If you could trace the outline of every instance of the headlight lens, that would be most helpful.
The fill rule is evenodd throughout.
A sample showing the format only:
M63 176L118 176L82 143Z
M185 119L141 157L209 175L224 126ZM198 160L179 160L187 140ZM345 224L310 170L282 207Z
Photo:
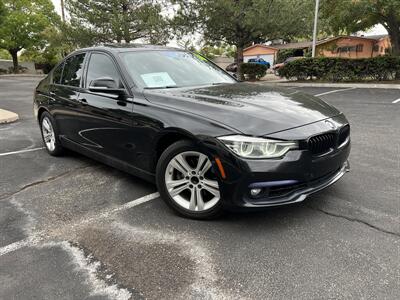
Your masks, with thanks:
M250 137L246 136L236 135L227 136L217 138L222 141L228 148L238 155L247 158L276 158L281 157L286 154L289 150L298 148L298 143L294 141L282 141L263 138Z

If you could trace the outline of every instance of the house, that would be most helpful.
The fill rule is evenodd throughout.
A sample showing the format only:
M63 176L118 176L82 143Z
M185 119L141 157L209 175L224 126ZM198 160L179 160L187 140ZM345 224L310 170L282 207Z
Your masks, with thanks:
M282 44L277 45L273 45L273 47L277 48L279 50L283 50L288 49L295 50L293 56L305 56L306 52L312 47L312 42L310 41L306 41L304 42L298 42Z
M316 53L317 57L332 57L355 58L366 58L380 56L389 53L391 47L389 35L378 35L376 36L370 36L366 37L362 36L338 36L318 41L316 45ZM271 46L260 44L256 44L244 49L243 54L245 63L252 58L262 58L267 61L272 65L274 64L279 50L288 49L294 50L293 56L305 56L307 52L311 52L312 42L310 41L306 41L302 42L281 44L272 44Z
M248 62L249 59L254 58L263 58L263 59L271 64L271 67L275 62L275 60L278 49L274 47L260 44L256 44L249 47L248 47L243 50L243 54L244 62Z
M387 54L390 50L390 38L386 35L382 35L380 36L361 37L355 36L340 36L326 39L318 42L316 46L316 55L321 57L331 57L354 58L366 58L379 56Z

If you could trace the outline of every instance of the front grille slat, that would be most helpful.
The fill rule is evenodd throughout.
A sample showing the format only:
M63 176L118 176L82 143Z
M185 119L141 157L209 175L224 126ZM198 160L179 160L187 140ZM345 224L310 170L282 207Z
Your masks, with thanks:
M308 140L308 147L312 154L316 155L320 155L325 153L329 151L333 148L335 148L336 135L337 134L333 132L329 132L312 137Z

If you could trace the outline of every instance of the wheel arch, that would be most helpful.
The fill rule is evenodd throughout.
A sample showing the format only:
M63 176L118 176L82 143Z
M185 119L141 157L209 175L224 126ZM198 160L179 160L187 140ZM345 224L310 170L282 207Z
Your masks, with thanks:
M171 128L167 130L165 130L159 134L155 140L154 147L155 151L154 158L154 170L159 160L159 159L164 151L171 145L178 141L183 140L187 140L197 142L199 142L199 138L189 132L178 128Z
M50 113L46 108L42 107L41 106L38 110L37 117L37 121L40 122L40 119L43 113L46 112Z

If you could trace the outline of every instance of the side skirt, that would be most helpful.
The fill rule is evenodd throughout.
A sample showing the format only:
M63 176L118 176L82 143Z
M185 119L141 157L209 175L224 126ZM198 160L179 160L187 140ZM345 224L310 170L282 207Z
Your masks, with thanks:
M61 145L71 150L79 153L93 159L110 166L138 177L155 184L155 174L135 167L127 163L120 160L97 152L91 149L77 143L63 136L60 136Z

